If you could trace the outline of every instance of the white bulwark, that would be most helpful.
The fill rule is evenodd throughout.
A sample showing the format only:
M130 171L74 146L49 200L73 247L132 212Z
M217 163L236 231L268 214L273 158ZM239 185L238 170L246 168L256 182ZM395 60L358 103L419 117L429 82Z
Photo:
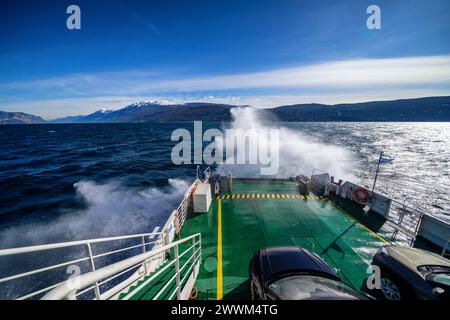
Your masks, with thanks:
M209 210L212 200L211 191L211 187L209 183L199 183L195 191L194 190L193 198L194 212L197 213L207 213Z
M443 248L447 249L448 243L450 239L450 227L449 223L443 220L431 216L425 213L422 218L418 233L418 235L422 237Z

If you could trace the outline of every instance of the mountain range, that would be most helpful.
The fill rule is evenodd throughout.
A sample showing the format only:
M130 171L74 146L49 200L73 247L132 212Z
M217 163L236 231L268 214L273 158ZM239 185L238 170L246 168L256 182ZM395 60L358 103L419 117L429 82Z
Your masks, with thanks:
M282 106L261 111L273 116L273 119L284 122L330 121L450 121L450 96L445 96L387 101L382 101L331 105L321 104L301 104ZM230 110L238 106L226 104L202 103L168 104L157 101L145 101L132 104L119 110L99 110L91 114L85 115L72 116L46 121L40 117L18 112L0 112L0 124L59 123L128 123L193 121L197 120L210 121L228 121L232 119Z
M20 112L10 112L0 111L0 125L3 124L27 124L46 123L46 120L38 116Z

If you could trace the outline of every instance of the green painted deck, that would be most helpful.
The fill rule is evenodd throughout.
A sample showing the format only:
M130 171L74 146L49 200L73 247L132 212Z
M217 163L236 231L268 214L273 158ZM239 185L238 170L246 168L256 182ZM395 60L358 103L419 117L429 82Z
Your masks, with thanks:
M181 231L181 238L200 232L202 236L202 262L195 286L199 291L198 299L250 299L248 264L254 250L270 246L293 245L307 248L323 257L328 264L335 269L344 281L356 289L361 289L367 277L366 271L374 254L383 243L383 239L362 225L353 217L327 199L313 195L306 197L298 195L297 185L294 181L284 180L269 181L259 180L233 180L233 193L224 195L214 200L209 212L205 214L193 214L188 217Z
M168 259L153 272L139 280L119 295L118 299L123 300L128 294L132 293L128 299L131 300L171 300L176 299L176 292L175 268L174 264L165 268L170 263L174 260L170 258L174 253L172 249L168 255ZM181 244L179 247L180 255L186 253L179 259L180 268L181 288L185 285L187 281L186 275L192 272L191 266L193 260L189 261L187 260L198 246L194 248L190 248L191 244ZM146 281L162 270L164 270L151 281ZM181 269L186 263L186 265L181 271Z

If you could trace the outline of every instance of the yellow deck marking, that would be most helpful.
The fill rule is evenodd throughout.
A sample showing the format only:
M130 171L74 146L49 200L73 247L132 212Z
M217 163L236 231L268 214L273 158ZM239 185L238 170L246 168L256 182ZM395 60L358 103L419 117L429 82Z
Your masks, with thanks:
M386 243L389 243L389 241L388 241L370 229L361 223L357 223L363 227L372 234L376 237L382 241ZM337 208L345 213L356 221L356 219L348 212L342 208L340 206L329 200L324 200L330 203Z
M260 194L254 193L256 194L231 194L217 195L216 198L217 200L232 199L256 199L264 198L281 199L295 199L295 198L299 199L322 200L327 201L327 198L322 196L309 195L291 194Z
M372 234L382 241L386 243L390 243L388 241L373 231L364 225L363 224L359 224L361 225Z
M216 299L218 300L222 300L223 296L223 279L222 258L222 213L221 202L219 199L218 204L218 227L217 256L217 288Z

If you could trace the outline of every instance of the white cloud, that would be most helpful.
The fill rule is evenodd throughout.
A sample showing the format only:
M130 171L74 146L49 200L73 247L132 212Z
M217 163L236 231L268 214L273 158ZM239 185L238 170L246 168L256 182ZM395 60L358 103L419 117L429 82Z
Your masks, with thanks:
M175 102L204 101L244 105L248 104L258 107L269 107L286 104L311 102L324 103L335 103L445 95L450 95L450 55L438 56L376 59L363 59L328 62L318 64L275 69L257 72L207 76L172 77L168 74L146 70L136 70L90 74L75 74L62 77L24 82L17 82L0 84L0 103L2 109L19 110L39 114L45 117L58 117L63 115L88 113L100 108L118 108L143 99L163 99Z
M186 91L209 90L223 90L249 88L310 88L314 87L325 88L340 88L378 86L444 83L450 82L450 56L434 56L432 57L398 58L390 59L367 59L333 62L304 66L278 69L260 72L228 75L172 80L143 84L134 90L165 90Z

